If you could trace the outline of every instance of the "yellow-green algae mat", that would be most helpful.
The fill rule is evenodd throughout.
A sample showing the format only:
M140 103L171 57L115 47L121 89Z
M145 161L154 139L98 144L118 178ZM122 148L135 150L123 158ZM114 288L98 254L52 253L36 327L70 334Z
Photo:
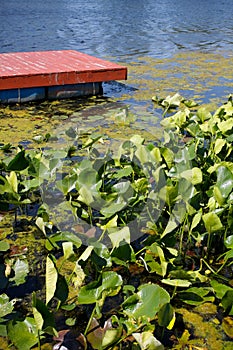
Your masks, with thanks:
M207 105L210 110L214 110L216 106L224 102L233 89L233 72L232 53L221 53L186 52L177 54L171 58L159 59L147 57L140 57L134 62L128 63L129 80L122 86L122 90L117 97L95 97L78 100L46 101L42 103L36 103L7 106L0 105L0 141L5 144L10 142L14 145L20 142L28 143L34 140L38 141L44 135L48 133L59 138L62 143L62 132L71 126L81 133L99 132L109 139L122 140L135 133L140 133L146 138L153 139L159 137L159 120L162 114L151 101L151 97L155 95L164 98L168 95L178 93L188 99L193 99L199 103Z

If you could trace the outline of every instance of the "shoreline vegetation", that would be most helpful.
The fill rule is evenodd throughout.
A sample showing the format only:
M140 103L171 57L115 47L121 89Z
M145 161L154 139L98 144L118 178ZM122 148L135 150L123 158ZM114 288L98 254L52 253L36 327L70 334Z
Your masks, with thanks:
M114 151L102 135L80 135L71 127L65 132L70 141L68 149L55 150L45 144L55 136L48 134L44 136L40 147L28 150L21 145L15 147L9 143L1 145L0 188L0 348L16 350L43 349L142 349L190 349L227 350L232 348L233 328L233 290L232 269L233 247L233 149L233 105L232 96L213 113L176 93L163 99L156 96L151 98L156 107L161 109L162 138L148 141L139 134L131 135Z

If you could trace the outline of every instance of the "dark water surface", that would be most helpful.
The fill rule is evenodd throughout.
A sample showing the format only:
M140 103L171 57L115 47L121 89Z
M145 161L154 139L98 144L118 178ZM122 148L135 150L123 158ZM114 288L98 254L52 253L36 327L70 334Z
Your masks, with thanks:
M233 10L232 1L228 0L98 0L83 1L79 0L0 0L0 53L8 52L27 51L72 49L127 65L128 69L128 81L123 84L104 84L105 95L126 106L125 113L131 112L140 116L133 125L137 128L151 128L156 114L151 98L154 94L164 97L169 94L179 92L185 97L196 99L202 103L225 102L229 94L233 92ZM105 111L105 104L102 109L98 109L97 113L103 115ZM141 115L148 119L142 119ZM107 116L103 122L106 123Z
M87 1L73 0L39 0L35 1L27 0L0 0L0 52L63 49L74 49L102 57L112 56L117 60L129 62L137 56L145 55L158 58L167 57L181 50L191 51L200 50L211 52L222 49L231 51L233 47L233 10L232 1L226 0L138 0L91 0Z

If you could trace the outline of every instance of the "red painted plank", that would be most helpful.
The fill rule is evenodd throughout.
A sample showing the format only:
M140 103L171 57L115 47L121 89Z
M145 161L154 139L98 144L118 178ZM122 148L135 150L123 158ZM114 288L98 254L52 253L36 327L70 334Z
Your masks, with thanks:
M70 50L66 50L64 51L52 51L30 52L8 53L0 54L0 90L32 87L49 86L71 84L94 82L101 82L113 80L123 80L127 79L127 68L123 66L104 60L76 51Z

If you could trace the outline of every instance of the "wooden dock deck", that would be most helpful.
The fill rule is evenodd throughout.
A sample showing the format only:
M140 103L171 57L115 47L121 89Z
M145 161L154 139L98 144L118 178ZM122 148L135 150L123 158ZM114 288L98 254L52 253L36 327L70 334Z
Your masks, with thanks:
M85 95L95 95L102 92L102 82L117 80L127 80L127 68L123 66L104 60L73 50L63 50L61 51L21 52L15 53L6 53L0 54L0 102L14 102L22 102L36 100L51 99L82 96Z

